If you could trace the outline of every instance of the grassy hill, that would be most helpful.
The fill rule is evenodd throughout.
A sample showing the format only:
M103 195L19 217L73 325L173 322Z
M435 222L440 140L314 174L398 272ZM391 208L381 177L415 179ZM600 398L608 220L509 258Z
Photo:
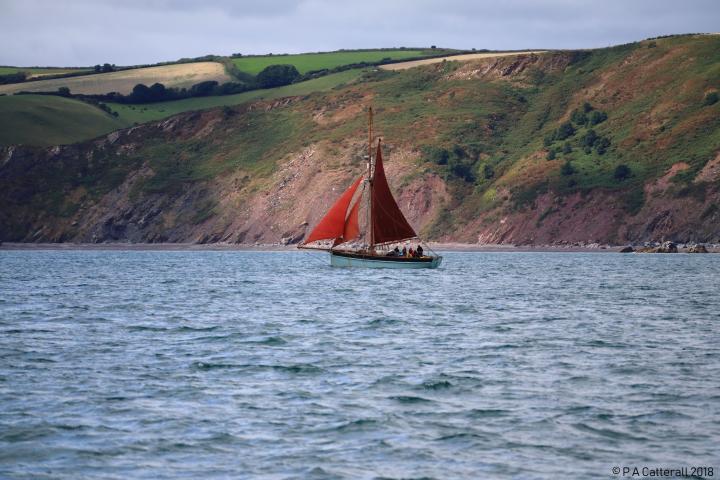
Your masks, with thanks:
M68 144L99 136L130 125L117 119L95 107L76 100L53 96L29 95L0 97L0 146L16 143L44 146Z
M433 50L429 49L417 50L374 50L342 51L322 53L313 53L285 55L251 56L231 59L239 71L255 75L268 66L279 64L293 64L301 74L324 69L330 69L345 65L364 62L378 62L385 59L399 60L439 54L446 50Z
M39 146L45 146L55 144L67 144L89 139L116 129L166 118L179 113L217 107L238 105L257 100L267 100L289 96L306 95L316 92L326 91L354 81L363 73L361 69L353 69L278 88L255 90L233 95L201 97L139 105L132 105L107 102L108 107L118 114L114 120L104 112L97 108L81 101L62 97L32 95L0 96L1 124L4 128L0 131L0 145L21 144ZM74 121L62 125L58 123L65 113ZM42 134L45 128L53 132L49 137ZM98 116L104 120L98 123Z
M270 242L300 238L349 180L364 169L366 106L375 106L377 134L384 139L388 178L412 224L431 239L492 243L620 242L668 239L720 241L720 106L720 37L699 35L665 38L591 51L552 52L463 62L447 62L396 72L371 70L320 91L284 102L249 103L250 97L235 98L239 106L181 113L170 122L142 126L119 135L112 145L92 141L51 153L35 148L0 149L0 201L9 206L0 216L0 234L7 240ZM122 112L119 119L130 122L131 113Z

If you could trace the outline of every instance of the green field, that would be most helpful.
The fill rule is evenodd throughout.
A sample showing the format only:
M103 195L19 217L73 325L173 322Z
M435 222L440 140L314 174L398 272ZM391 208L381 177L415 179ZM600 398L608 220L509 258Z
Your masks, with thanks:
M279 64L293 64L301 74L316 70L329 69L344 65L363 62L377 62L387 58L398 60L432 55L442 53L440 50L385 50L383 51L343 51L324 53L312 53L289 55L274 55L251 57L234 58L233 62L240 71L255 75L268 66Z
M108 106L119 114L119 119L125 123L142 123L168 117L185 111L200 110L215 107L237 105L256 100L279 98L289 96L305 95L315 92L326 91L357 79L363 70L355 69L321 77L307 81L271 89L255 90L233 95L221 96L199 97L180 100L141 105L129 105L113 103L108 103Z
M56 68L18 67L4 67L0 67L0 75L5 75L20 72L24 72L32 76L47 75L51 75L89 71L91 69L83 68Z
M355 80L363 70L355 69L325 76L315 79L274 89L256 90L234 95L189 98L181 100L141 105L107 104L120 115L116 119L97 108L77 100L47 95L26 95L0 96L0 145L19 144L42 146L72 143L93 138L127 126L161 119L183 112L223 106L237 105L256 100L280 98L287 96L305 95L315 92L326 91Z
M21 144L47 146L72 143L96 137L127 126L122 120L118 120L97 108L77 100L53 96L29 95L0 96L0 145Z

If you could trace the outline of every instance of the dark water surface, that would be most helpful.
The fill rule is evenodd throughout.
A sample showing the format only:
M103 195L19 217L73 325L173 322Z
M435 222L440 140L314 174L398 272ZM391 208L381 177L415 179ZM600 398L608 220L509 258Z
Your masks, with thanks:
M612 466L715 466L714 477L720 474L720 255L636 255L569 253L450 253L437 271L350 270L329 268L325 255L291 252L0 251L0 478L261 478L276 479L393 478L613 478Z

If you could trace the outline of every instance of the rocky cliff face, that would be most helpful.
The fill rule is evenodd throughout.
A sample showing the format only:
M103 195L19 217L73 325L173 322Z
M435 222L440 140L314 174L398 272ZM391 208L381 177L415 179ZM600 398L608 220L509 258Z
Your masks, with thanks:
M400 205L414 227L431 240L515 244L614 243L669 240L705 242L720 242L720 128L718 105L702 105L703 95L720 85L716 64L701 55L716 43L695 40L652 47L643 44L599 53L575 52L430 66L401 73L371 72L360 82L326 94L185 114L128 129L86 143L48 148L12 147L0 149L0 239L7 241L42 242L168 242L293 243L299 241L332 202L365 167L364 106L372 102L378 112L378 134L384 138L387 174ZM586 104L608 118L595 125L583 124L577 111ZM590 129L609 142L605 152L585 144ZM559 127L569 122L574 133L557 141ZM666 72L680 64L687 70L682 78ZM629 168L618 175L619 164Z

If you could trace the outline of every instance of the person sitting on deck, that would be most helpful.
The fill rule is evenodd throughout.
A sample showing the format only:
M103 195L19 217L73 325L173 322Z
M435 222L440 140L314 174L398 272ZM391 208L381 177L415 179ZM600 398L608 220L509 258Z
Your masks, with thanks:
M416 251L418 257L422 257L423 255L423 249L421 245L418 245Z
M407 255L407 250L405 246L404 246L401 253L402 253L402 257L406 257Z
M399 250L398 246L396 246L393 251L394 256L400 256L401 254L400 250Z
M411 246L408 252L408 256L411 257L411 258L415 256L415 253Z

